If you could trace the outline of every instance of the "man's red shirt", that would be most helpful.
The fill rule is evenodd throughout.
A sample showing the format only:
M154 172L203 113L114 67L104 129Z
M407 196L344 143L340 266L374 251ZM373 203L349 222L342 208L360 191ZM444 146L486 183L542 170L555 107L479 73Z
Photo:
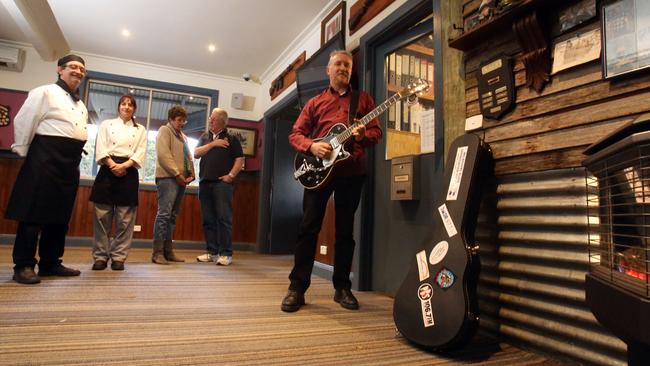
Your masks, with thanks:
M309 149L315 139L324 137L335 124L342 123L349 127L348 118L351 95L349 91L341 95L330 86L320 94L310 99L302 110L289 135L289 142L294 149L300 152L310 154ZM332 173L335 176L351 176L362 175L366 173L366 159L365 148L376 144L382 136L382 132L379 126L378 119L374 118L366 126L364 138L357 142L352 136L345 145L345 149L352 155L347 159L337 163ZM375 105L373 100L368 93L360 91L357 110L357 118L361 118L374 109Z

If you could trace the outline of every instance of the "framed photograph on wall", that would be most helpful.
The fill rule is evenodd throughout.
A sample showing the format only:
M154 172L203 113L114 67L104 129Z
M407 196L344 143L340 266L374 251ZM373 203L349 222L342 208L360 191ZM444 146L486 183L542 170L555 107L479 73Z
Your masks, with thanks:
M239 140L241 144L244 156L250 157L254 157L256 149L257 141L257 130L252 128L232 127L228 125L228 133L236 136Z
M602 33L603 55L603 77L607 79L650 67L650 23L646 21L650 16L650 2L646 0L618 0L605 2L602 6Z
M328 41L333 38L340 32L344 38L345 30L345 22L346 6L345 1L341 1L321 22L321 47Z

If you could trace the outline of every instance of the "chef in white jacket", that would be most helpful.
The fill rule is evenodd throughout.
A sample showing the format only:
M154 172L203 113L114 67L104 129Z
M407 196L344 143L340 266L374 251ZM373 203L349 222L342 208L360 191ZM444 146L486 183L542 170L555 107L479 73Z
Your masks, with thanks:
M25 159L14 184L5 217L19 221L13 250L14 272L13 281L24 284L37 284L42 276L78 276L80 271L63 266L61 259L64 253L65 239L79 183L79 165L87 135L88 110L78 96L78 89L86 73L84 60L76 55L67 55L57 61L58 79L56 83L38 87L30 91L26 100L14 119L15 142L11 149ZM39 267L38 275L33 271L37 262ZM36 258L37 247L39 257L38 263Z

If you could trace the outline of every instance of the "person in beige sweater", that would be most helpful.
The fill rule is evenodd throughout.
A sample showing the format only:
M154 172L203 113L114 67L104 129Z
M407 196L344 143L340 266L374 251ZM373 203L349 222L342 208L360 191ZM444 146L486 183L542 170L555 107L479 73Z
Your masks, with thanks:
M177 216L179 212L184 192L187 185L195 179L195 175L192 158L187 142L187 137L181 132L187 121L187 112L182 106L173 106L168 112L168 123L160 127L156 141L156 180L158 209L154 225L152 262L158 264L166 264L170 262L185 262L174 254L172 247L172 239Z

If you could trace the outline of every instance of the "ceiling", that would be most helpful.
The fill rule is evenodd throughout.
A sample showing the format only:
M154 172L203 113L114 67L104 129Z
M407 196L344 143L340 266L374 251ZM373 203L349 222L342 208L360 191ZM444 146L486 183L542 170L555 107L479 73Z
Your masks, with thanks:
M218 75L239 78L246 73L259 77L328 5L333 0L98 0L47 0L61 31L71 50L79 52L168 66ZM7 4L8 0L1 0L0 5L0 39L30 44L30 39L15 20ZM130 35L126 38L122 34L123 29L128 29ZM212 53L208 49L210 43L217 49Z

